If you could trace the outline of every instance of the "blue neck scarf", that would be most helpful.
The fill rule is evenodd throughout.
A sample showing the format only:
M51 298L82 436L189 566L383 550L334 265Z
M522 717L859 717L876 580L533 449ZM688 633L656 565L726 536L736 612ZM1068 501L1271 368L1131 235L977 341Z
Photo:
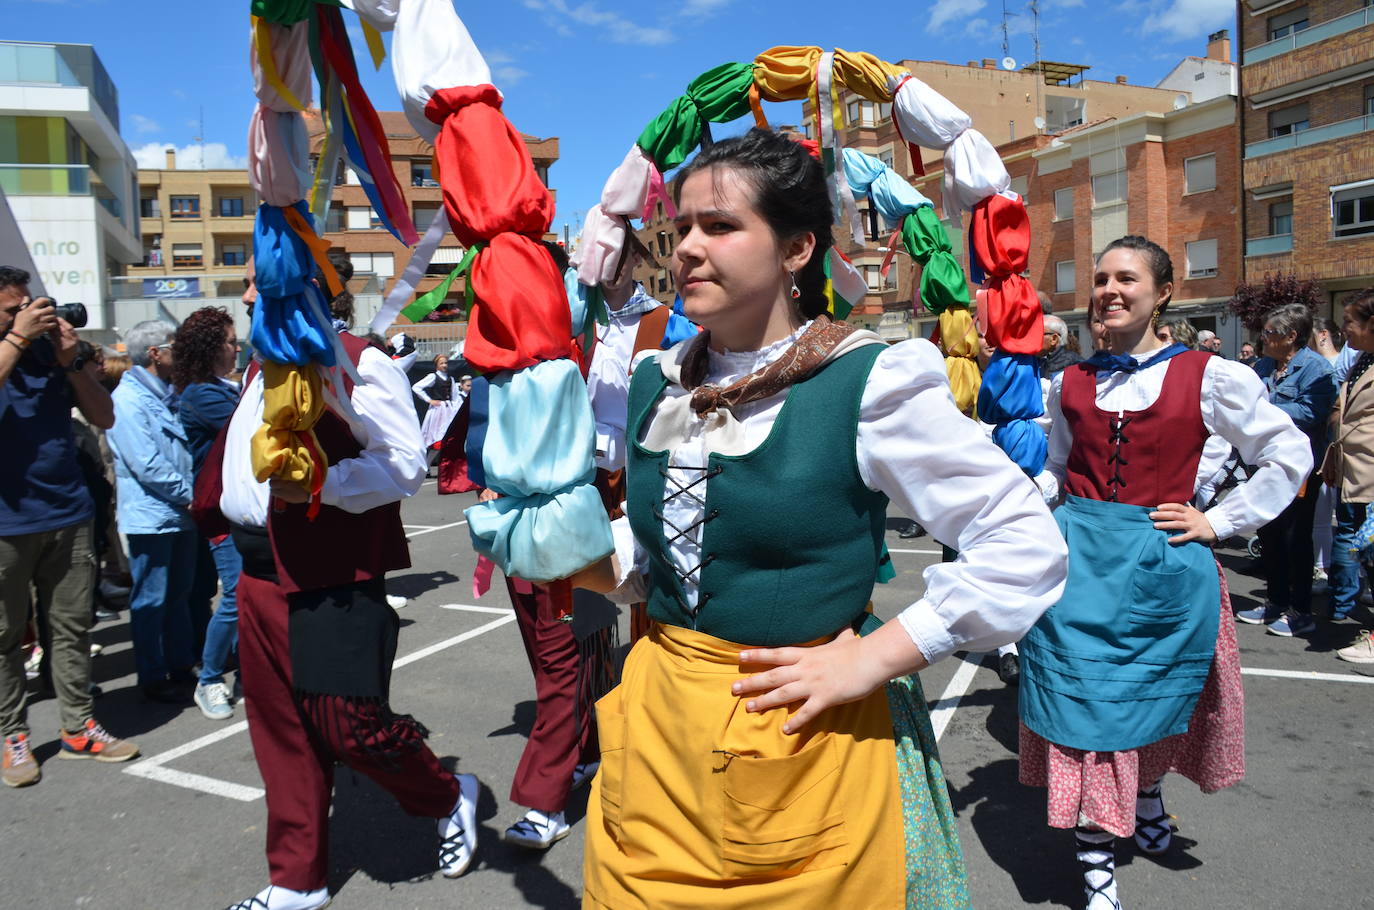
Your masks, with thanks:
M1112 373L1121 372L1133 373L1150 367L1189 350L1186 346L1178 342L1174 342L1142 362L1129 354L1112 354L1105 350L1096 351L1092 356L1083 362L1085 366L1097 373L1106 372Z

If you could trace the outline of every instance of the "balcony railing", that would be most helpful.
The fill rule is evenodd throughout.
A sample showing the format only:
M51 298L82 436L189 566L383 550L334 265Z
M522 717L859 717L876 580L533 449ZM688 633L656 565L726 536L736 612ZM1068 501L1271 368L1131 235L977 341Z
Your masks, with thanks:
M1359 117L1295 132L1286 135L1248 144L1245 148L1245 158L1249 159L1329 141L1374 130L1374 113Z
M1281 38L1247 49L1243 56L1243 64L1247 65L1259 62L1299 48L1308 46L1334 36L1374 23L1374 7L1365 7L1354 12L1287 35Z
M1271 236L1250 238L1246 240L1245 256L1249 257L1291 252L1293 248L1293 241L1292 234L1280 234Z
M85 165L15 164L0 164L0 187L6 195L18 196L31 195L53 196L90 195L91 191L90 167Z

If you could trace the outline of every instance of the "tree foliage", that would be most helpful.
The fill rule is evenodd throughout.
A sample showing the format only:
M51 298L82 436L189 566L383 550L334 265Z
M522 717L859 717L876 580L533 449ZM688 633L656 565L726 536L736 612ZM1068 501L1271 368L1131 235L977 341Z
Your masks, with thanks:
M1300 303L1316 313L1325 298L1318 282L1312 278L1301 278L1292 273L1279 272L1266 274L1261 281L1238 284L1228 305L1230 309L1250 331L1257 332L1262 329L1268 312L1281 305L1291 303Z

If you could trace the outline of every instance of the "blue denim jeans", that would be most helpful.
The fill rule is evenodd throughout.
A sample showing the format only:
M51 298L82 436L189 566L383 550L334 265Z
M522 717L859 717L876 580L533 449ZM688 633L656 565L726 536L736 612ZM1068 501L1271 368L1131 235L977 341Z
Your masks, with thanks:
M207 628L202 658L201 685L222 682L229 655L237 650L238 628L238 615L236 599L236 592L239 576L242 570L242 559L229 536L219 542L210 544L210 550L219 579L220 589L220 600Z
M190 596L196 565L197 531L187 530L159 534L128 534L129 560L133 584L130 596L130 628L139 685L149 685L165 678L169 671L187 671L195 662L193 634L190 612Z
M1333 536L1331 564L1328 569L1329 604L1333 615L1346 615L1355 607L1360 589L1360 567L1356 554L1351 551L1356 533L1365 520L1367 509L1366 503L1349 503L1340 498L1336 506L1337 525Z

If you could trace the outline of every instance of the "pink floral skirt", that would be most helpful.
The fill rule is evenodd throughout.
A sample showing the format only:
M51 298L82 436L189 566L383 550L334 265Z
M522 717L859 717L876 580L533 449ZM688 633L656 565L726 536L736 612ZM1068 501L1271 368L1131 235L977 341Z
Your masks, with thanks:
M1092 824L1123 838L1134 833L1136 793L1173 771L1195 782L1207 794L1235 784L1244 777L1244 698L1239 655L1226 577L1219 566L1221 619L1213 664L1186 732L1135 749L1112 752L1085 751L1051 743L1021 724L1019 740L1019 782L1048 788L1048 825L1059 828L1072 828L1082 824Z

